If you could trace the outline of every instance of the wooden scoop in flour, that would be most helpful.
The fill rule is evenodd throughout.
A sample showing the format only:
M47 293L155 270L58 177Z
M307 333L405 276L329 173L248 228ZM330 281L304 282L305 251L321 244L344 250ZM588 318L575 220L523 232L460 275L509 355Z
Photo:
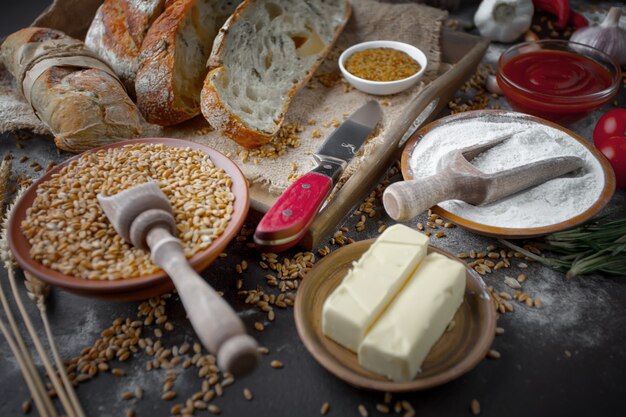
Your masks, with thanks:
M573 156L553 157L491 174L483 173L470 163L475 157L508 139L513 135L508 134L485 143L457 150L446 154L439 163L438 172L434 175L426 178L393 183L383 193L383 202L385 210L394 220L401 221L409 220L442 201L456 199L475 205L487 204L560 176L582 167L583 159Z
M156 183L149 182L131 188L109 197L98 195L98 201L115 229L124 239L141 249L151 251L152 260L171 277L193 327L204 346L211 352L217 355L218 364L221 369L236 375L241 375L251 370L257 364L257 343L252 337L246 334L243 323L226 301L191 268L184 254L180 240L175 237L176 227L170 202Z

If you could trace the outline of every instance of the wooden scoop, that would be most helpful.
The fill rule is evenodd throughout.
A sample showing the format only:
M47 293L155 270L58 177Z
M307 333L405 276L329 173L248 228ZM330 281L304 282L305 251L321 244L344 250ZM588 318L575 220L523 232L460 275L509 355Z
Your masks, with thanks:
M583 159L573 156L553 157L491 174L485 174L469 163L478 155L510 138L511 133L485 143L453 151L445 155L440 161L438 172L434 175L426 178L393 183L383 193L383 203L386 211L395 221L407 221L442 201L456 199L475 205L487 204L583 167Z
M180 240L175 237L176 226L169 200L155 182L149 182L131 188L109 197L98 194L98 201L115 229L124 239L141 249L151 251L152 260L170 276L174 284L193 327L204 346L211 352L217 355L218 364L221 369L236 375L244 374L254 368L257 362L257 343L252 337L246 334L243 323L226 301L191 268L184 254Z

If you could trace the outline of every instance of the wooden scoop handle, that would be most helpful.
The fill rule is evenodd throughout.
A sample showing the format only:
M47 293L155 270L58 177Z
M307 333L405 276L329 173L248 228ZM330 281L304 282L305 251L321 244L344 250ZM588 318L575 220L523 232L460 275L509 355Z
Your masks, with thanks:
M153 261L167 272L174 284L187 313L189 319L196 333L205 347L211 352L217 355L218 365L222 370L237 375L246 373L256 366L257 358L257 343L251 336L247 335L243 323L226 301L191 268L184 254L181 243L176 237L172 236L168 228L159 225L152 228L147 234L146 241L151 250Z
M415 217L442 201L457 198L458 190L453 177L447 173L439 173L428 178L397 182L388 186L383 195L383 204L386 211L393 220L400 221L407 221Z

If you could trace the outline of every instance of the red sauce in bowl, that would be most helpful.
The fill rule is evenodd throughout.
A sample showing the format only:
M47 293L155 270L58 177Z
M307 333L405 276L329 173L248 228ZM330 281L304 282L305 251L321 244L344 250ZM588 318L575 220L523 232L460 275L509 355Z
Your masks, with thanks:
M503 55L500 61L497 75L498 83L509 103L515 110L535 115L559 122L569 122L579 119L611 99L616 93L614 76L606 66L583 54L565 50L545 49L534 49L527 46L525 50L520 48L519 53L506 59Z
M503 66L502 71L505 76L519 86L533 92L560 96L565 99L569 97L583 96L600 92L610 87L611 83L611 75L603 66L592 60L583 56L564 51L554 51L544 50L522 54L512 58Z

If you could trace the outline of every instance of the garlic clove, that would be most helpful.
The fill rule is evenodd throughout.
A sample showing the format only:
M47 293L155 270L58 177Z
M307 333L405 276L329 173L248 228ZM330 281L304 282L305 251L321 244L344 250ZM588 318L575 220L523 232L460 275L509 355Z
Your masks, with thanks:
M497 81L497 79L495 75L489 74L486 78L485 83L485 87L487 91L493 94L495 94L502 95L503 93Z

